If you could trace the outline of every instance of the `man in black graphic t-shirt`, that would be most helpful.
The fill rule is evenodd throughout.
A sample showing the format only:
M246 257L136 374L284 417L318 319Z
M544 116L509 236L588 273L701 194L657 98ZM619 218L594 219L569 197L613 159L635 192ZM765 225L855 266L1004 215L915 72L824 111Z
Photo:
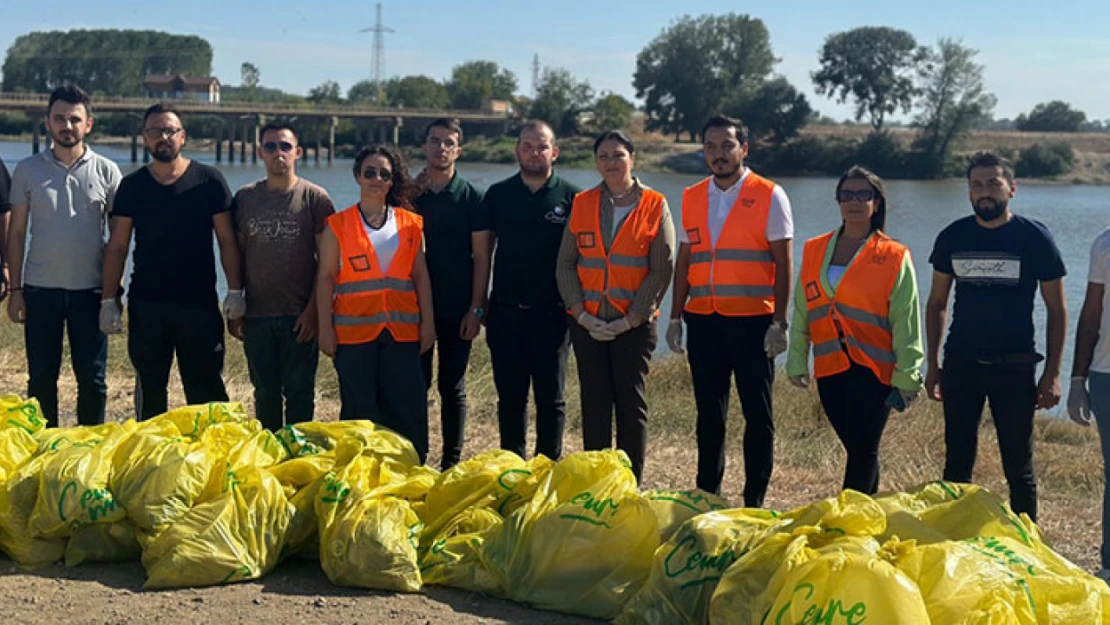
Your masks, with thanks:
M976 455L978 430L984 403L989 400L1014 511L1036 517L1036 486L1032 460L1032 433L1034 410L1051 408L1060 401L1059 375L1066 330L1066 311L1062 279L1066 272L1059 250L1047 228L1039 222L1010 213L1009 202L1017 190L1010 162L988 151L973 155L967 172L974 215L953 222L938 235L930 260L934 268L932 289L927 306L928 370L925 389L931 398L944 402L946 457L944 480L970 483ZM1035 293L1040 288L1047 312L1046 363L1039 382L1035 381L1036 364L1043 358L1035 350L1033 315ZM944 348L943 368L939 354L953 281L956 292L951 324Z

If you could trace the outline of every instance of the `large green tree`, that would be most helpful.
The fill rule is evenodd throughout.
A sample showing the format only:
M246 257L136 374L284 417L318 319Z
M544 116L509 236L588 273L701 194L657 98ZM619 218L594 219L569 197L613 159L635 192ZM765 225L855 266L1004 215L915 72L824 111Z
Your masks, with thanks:
M241 80L239 85L243 88L247 101L253 101L256 96L260 81L260 71L253 63L247 62L241 63L240 72Z
M413 75L400 78L393 78L386 83L385 89L387 103L391 106L398 106L408 108L416 108L439 109L450 107L451 103L447 88L441 83L427 76L421 75Z
M920 73L921 90L919 113L913 122L919 133L914 143L919 159L919 176L938 177L945 175L947 163L954 147L978 121L990 115L996 102L995 97L986 91L984 83L984 67L975 61L978 51L965 46L957 40L942 38L929 54L929 62L924 65Z
M635 110L634 104L618 94L612 93L606 93L601 96L594 105L594 126L600 131L615 129L626 129L631 123L632 116Z
M1022 114L1015 119L1015 127L1022 131L1062 132L1077 132L1083 129L1087 122L1086 114L1082 111L1074 109L1068 103L1058 100L1036 105L1028 115Z
M113 29L34 32L19 36L8 50L3 66L3 91L47 92L63 84L76 83L91 93L122 96L142 96L142 82L147 75L180 73L190 76L210 76L213 53L211 45L202 37L145 30L117 30Z
M805 96L801 93L782 76L764 83L752 94L744 99L729 112L741 118L748 127L752 138L759 139L767 138L774 143L780 144L797 135L799 131L808 121L813 111Z
M446 86L453 107L459 109L479 109L487 99L496 99L507 100L512 98L517 88L517 80L513 73L491 61L473 60L453 67L452 75Z
M707 117L724 109L728 104L739 101L757 89L770 73L776 60L771 50L769 33L761 20L745 15L730 13L723 15L684 16L670 25L638 54L633 83L637 96L644 99L648 130L659 129L677 136L684 131L694 140Z
M318 85L310 90L306 98L310 102L317 104L339 104L342 100L341 89L339 84L335 81L329 80Z
M368 105L378 105L379 89L376 82L368 79L364 79L353 84L347 91L347 100L353 104Z
M918 46L914 37L907 31L886 27L866 26L828 36L820 50L820 69L812 74L816 92L842 103L850 99L855 102L855 118L857 122L868 116L874 131L881 131L886 116L899 111L910 112L917 91L914 80L916 67L928 56L926 49Z
M536 91L536 96L530 108L529 116L547 122L560 135L564 136L578 134L579 129L578 118L581 113L592 108L594 97L593 90L587 81L580 82L567 70L560 68L545 68Z

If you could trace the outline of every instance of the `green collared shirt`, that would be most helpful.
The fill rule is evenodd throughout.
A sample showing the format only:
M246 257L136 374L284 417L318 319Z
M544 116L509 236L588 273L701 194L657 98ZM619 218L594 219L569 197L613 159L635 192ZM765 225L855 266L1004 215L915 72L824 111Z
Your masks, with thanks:
M461 175L457 171L449 183L437 193L427 189L414 200L415 211L422 216L426 258L430 279L436 317L456 323L469 311L472 302L473 266L472 233L490 230L489 217L482 209L483 194Z
M915 273L909 252L903 258L903 263L891 293L889 313L896 363L892 378L892 385L897 388L912 391L920 390L922 386L920 370L924 359L923 345L921 335L919 300ZM790 341L786 369L788 375L809 375L810 334L808 329L807 314L808 309L803 280L797 280L795 289L793 318L790 330ZM819 273L822 287L828 294L835 295L837 285L830 284L828 277L828 268L840 234L839 228L834 234L826 249ZM859 254L858 250L848 265L849 269ZM860 247L860 251L867 245L866 241Z

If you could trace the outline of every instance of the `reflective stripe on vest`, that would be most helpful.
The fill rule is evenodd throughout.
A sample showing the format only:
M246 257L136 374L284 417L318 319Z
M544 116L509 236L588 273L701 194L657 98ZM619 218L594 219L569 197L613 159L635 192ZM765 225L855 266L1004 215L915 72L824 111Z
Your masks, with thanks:
M583 306L591 315L599 315L601 301L606 300L622 314L627 314L636 293L650 269L650 246L658 233L665 197L652 189L643 189L639 203L629 214L618 230L608 251L604 247L600 224L600 204L602 196L600 188L593 188L576 194L568 227L575 239L578 250L577 274L583 293Z
M690 242L690 262L687 277L690 288L685 310L698 314L716 313L727 316L750 316L772 314L775 309L774 287L775 281L775 263L765 233L775 184L749 171L715 244L711 239L709 220L709 178L686 189L683 195L682 225Z
M896 363L889 311L890 296L908 250L879 231L869 237L845 271L832 298L828 296L821 278L822 265L835 231L807 241L804 248L800 278L807 303L806 317L809 334L813 344L814 374L818 379L847 371L853 362L869 368L883 384L890 384Z
M420 312L411 273L422 241L422 218L408 210L392 208L397 227L398 247L387 271L383 272L356 205L329 217L327 223L339 243L340 265L334 290L332 319L339 345L372 342L387 328L397 342L419 341Z

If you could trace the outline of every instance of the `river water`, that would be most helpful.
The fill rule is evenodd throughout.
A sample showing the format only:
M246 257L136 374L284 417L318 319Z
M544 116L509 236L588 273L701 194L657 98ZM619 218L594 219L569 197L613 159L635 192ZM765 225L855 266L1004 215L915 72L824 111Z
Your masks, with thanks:
M1062 380L1066 390L1070 368L1075 322L1085 291L1089 247L1094 237L1110 225L1110 188L1086 185L1030 185L1020 185L1011 207L1016 213L1044 222L1053 233L1062 252L1068 271L1065 284L1069 314L1069 328ZM966 184L961 180L939 181L888 181L888 233L909 246L913 253L922 301L927 298L931 277L928 258L936 234L950 222L971 213ZM801 245L806 239L830 230L839 224L839 211L833 199L835 178L782 178L775 181L786 190L792 202L795 225L795 262L800 263ZM357 200L358 190L352 176L350 159L340 159L331 165L300 162L297 173L328 189L338 207L349 206ZM697 175L645 172L638 174L643 182L666 195L677 222L680 214L682 189L700 179ZM501 164L460 163L459 172L481 189L516 172L515 167ZM232 190L265 176L262 164L237 163L219 165ZM0 154L11 171L19 160L30 155L30 144L0 142ZM558 170L560 174L584 187L596 184L600 178L596 171L583 169ZM93 148L118 162L125 174L138 166L129 162L129 150L108 146ZM1044 336L1044 309L1038 297L1035 314L1038 348L1043 354ZM187 153L189 157L215 165L212 153ZM220 289L224 289L224 279L219 275ZM669 311L669 295L663 311Z

